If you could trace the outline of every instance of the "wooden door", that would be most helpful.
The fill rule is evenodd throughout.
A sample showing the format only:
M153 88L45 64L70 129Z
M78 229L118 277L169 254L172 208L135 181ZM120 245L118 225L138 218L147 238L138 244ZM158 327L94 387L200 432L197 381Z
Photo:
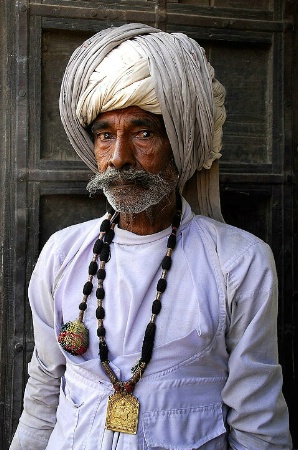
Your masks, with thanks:
M297 8L291 0L120 0L116 1L38 0L1 0L1 111L3 119L0 124L2 139L1 166L1 197L4 209L0 221L2 252L0 328L1 338L1 399L0 408L1 434L0 447L6 450L20 415L28 362L33 348L31 317L26 294L29 278L41 248L53 232L66 226L99 216L106 210L103 196L90 199L84 189L91 173L76 156L67 139L59 119L58 100L61 78L71 52L87 37L104 28L130 22L143 22L170 32L181 31L196 39L205 49L218 77L227 89L227 120L224 129L224 143L220 177L223 214L227 222L252 232L270 244L274 252L280 280L279 331L280 357L284 372L284 391L291 413L291 425L297 421L293 392L296 374L297 354L297 332L294 325L297 319L298 281L297 231L298 206L295 173L297 166L297 113L298 99L294 87L298 80L295 52L297 40L293 25L297 19ZM298 448L297 426L291 426L294 439Z

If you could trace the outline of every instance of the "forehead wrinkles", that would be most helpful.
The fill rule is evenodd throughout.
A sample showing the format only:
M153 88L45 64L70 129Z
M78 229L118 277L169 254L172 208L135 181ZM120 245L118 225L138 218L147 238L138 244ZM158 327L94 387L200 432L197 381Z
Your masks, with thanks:
M163 121L162 116L153 114L148 112L144 111L137 107L129 107L128 109L106 112L104 112L98 115L97 119L93 122L92 129L97 129L112 126L121 126L124 124L130 125L143 127L154 128L159 130L165 132L164 122Z

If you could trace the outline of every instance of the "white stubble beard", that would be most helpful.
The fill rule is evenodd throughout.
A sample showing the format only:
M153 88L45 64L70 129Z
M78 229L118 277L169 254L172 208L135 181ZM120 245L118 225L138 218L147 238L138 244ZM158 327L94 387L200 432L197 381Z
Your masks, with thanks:
M158 204L166 197L175 190L178 182L178 174L173 160L171 160L166 168L158 174L149 173L142 169L140 170L132 168L119 170L113 168L109 168L103 173L96 174L87 185L87 190L93 195L97 190L102 189L110 205L118 212L130 214L137 214L147 210L151 207ZM124 186L114 184L117 179L132 182L132 184Z

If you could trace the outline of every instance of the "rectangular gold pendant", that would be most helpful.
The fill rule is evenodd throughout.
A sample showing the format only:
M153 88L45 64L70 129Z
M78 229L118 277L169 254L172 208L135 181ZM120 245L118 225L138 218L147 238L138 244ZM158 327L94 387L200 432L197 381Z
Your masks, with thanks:
M137 398L131 394L124 392L116 392L110 396L109 396L107 408L106 423L106 427L108 430L125 433L132 434L136 434L137 432L139 412L139 402Z

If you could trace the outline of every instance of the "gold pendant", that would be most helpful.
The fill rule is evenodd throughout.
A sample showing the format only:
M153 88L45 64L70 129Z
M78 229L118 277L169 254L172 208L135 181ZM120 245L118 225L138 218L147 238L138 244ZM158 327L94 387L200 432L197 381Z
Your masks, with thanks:
M108 430L125 433L132 434L136 434L137 432L139 411L139 403L138 399L129 393L123 392L116 392L110 396L109 396L107 408L106 423L106 427Z

